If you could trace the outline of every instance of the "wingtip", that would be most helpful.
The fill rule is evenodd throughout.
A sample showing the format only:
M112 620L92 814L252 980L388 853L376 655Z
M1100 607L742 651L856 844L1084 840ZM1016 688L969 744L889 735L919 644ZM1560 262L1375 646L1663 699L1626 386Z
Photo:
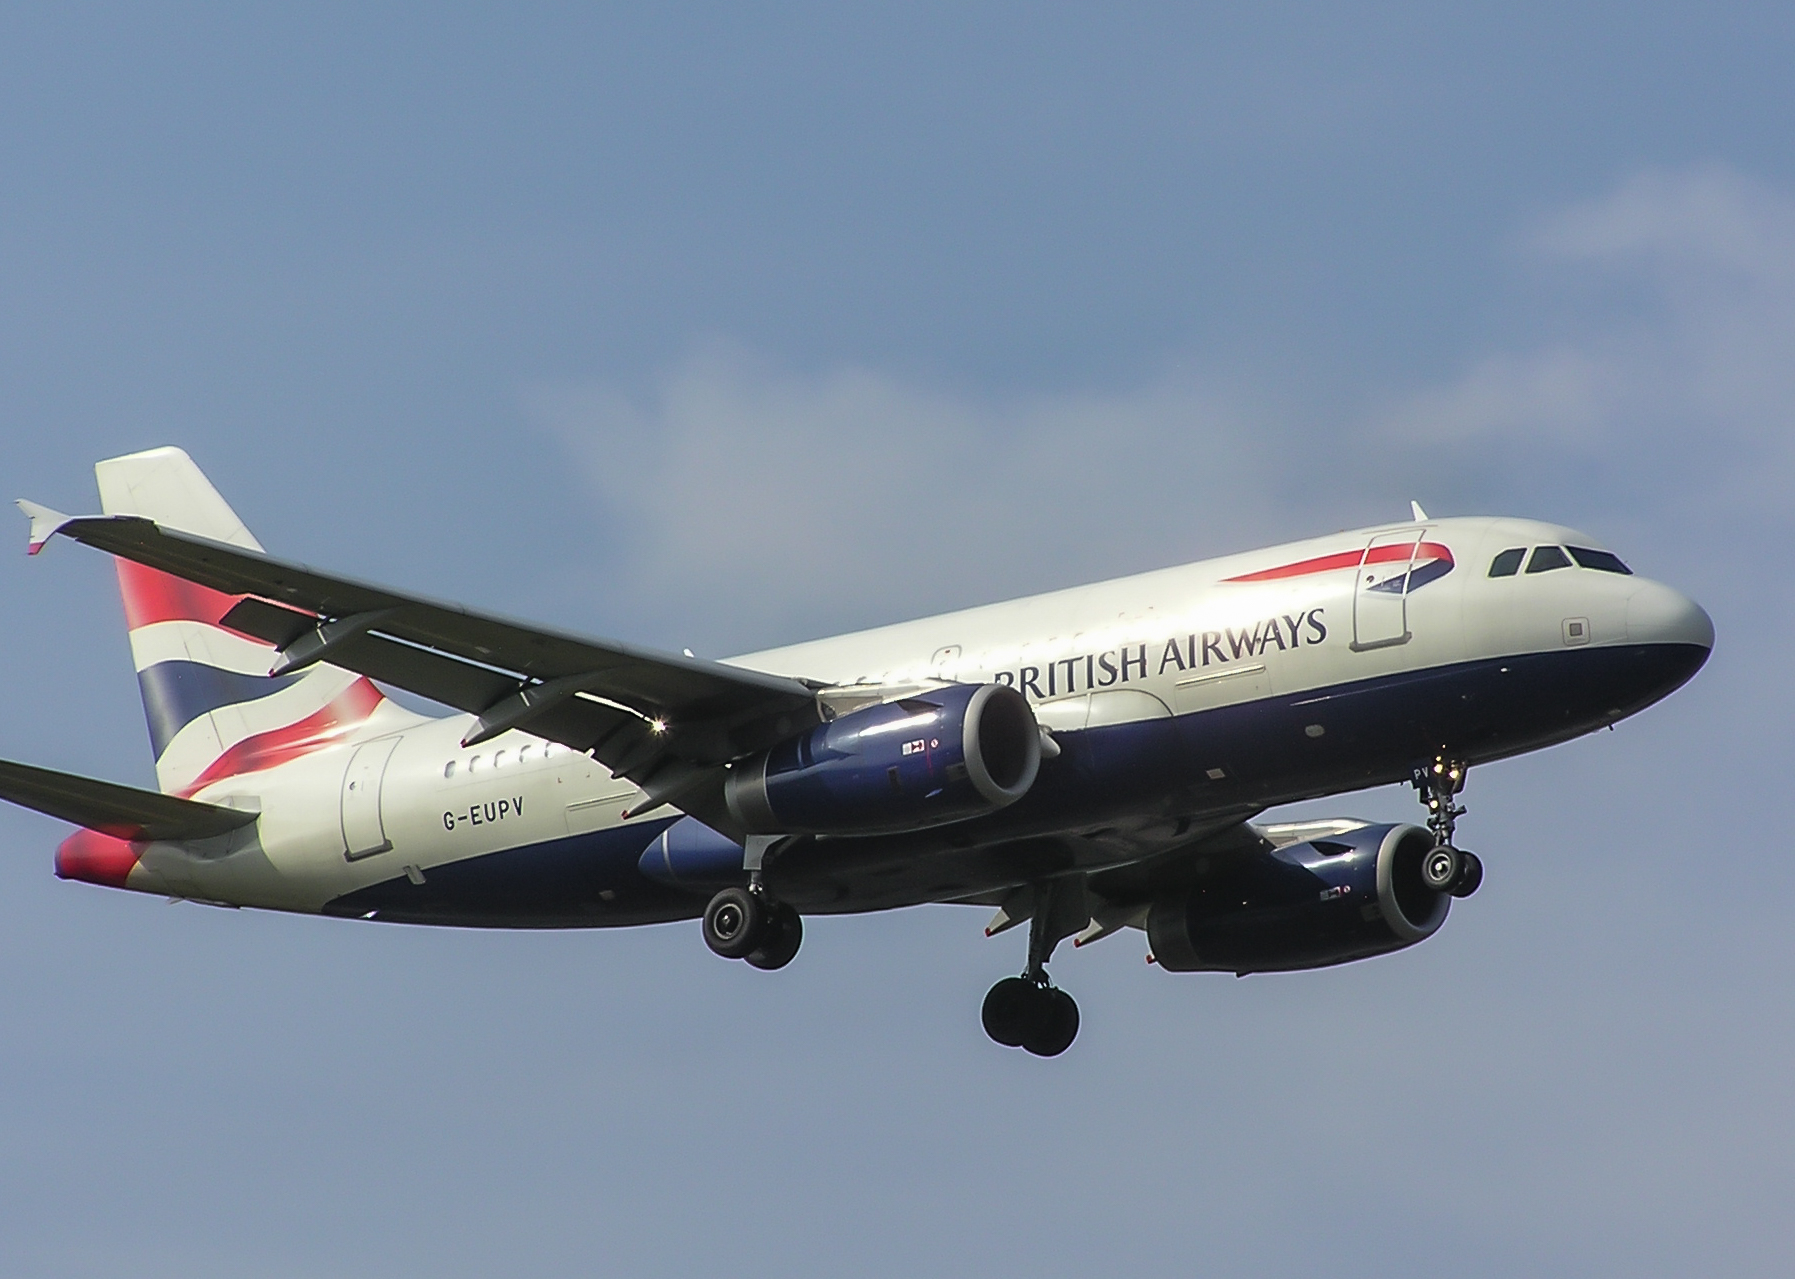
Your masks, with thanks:
M30 521L26 554L34 556L39 553L47 542L65 525L71 521L71 517L46 506L23 499L17 499L15 503Z

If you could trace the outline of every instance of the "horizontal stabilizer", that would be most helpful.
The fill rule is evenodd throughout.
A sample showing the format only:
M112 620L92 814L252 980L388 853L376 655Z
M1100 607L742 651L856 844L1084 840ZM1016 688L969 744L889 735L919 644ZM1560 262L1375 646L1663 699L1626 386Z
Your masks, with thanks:
M255 821L258 814L219 806L0 759L0 798L87 828L126 840L192 840L222 835Z

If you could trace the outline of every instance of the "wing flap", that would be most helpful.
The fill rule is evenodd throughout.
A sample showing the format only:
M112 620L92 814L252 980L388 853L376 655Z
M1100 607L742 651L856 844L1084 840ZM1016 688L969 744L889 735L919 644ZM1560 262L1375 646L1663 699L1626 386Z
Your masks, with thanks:
M399 643L378 635L363 633L329 654L329 662L361 674L426 696L456 709L476 714L516 689L520 681L502 672L465 662L425 648Z
M257 814L0 759L0 798L101 833L128 840L191 840L219 836L255 822Z

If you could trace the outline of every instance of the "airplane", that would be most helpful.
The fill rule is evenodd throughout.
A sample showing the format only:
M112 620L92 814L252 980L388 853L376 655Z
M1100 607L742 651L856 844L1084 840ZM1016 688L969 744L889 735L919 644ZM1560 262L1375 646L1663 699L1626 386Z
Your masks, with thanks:
M103 515L74 518L25 500L31 554L59 535L114 555L160 788L154 792L0 760L0 796L79 826L55 852L58 877L208 904L457 927L578 928L699 920L711 951L770 971L797 956L805 917L954 902L993 909L988 935L1027 925L1024 968L990 987L980 1017L995 1043L1055 1057L1077 1036L1078 1004L1046 972L1060 942L1083 946L1128 929L1145 932L1150 961L1165 971L1255 973L1320 968L1393 952L1430 937L1483 880L1482 860L1454 843L1467 769L1610 727L1684 685L1709 658L1715 630L1701 607L1576 530L1520 518L1408 519L713 662L564 632L357 581L268 555L184 451L164 447L96 464ZM1256 824L1270 807L1406 780L1427 809L1423 825L1331 820ZM454 709L435 719L390 701L383 684Z

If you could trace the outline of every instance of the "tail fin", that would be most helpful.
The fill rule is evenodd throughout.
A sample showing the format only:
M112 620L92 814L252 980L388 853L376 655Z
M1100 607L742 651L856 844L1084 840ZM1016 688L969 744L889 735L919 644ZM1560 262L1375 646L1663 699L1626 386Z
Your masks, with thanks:
M221 626L220 621L239 599L119 558L116 563L132 649L162 792L187 796L223 778L267 768L354 734L388 703L369 680L321 663L292 676L269 677L277 652L264 643ZM259 551L260 545L183 450L163 448L98 462L95 469L105 513L141 515L170 528Z

